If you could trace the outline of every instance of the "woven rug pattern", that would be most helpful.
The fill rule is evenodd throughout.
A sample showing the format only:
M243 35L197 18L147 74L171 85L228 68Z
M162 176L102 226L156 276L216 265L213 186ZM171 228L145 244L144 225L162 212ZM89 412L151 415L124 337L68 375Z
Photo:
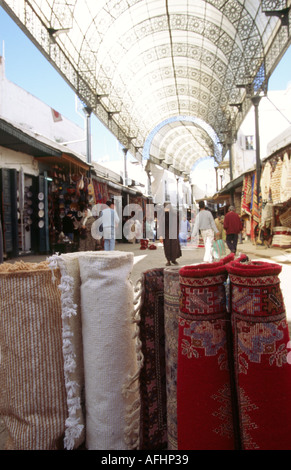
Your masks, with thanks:
M290 438L291 428L291 406L290 402L291 378L291 368L287 360L289 339L288 325L286 319L285 307L278 276L281 271L281 266L272 263L262 262L255 262L241 263L235 261L226 265L229 273L231 289L231 302L236 389L239 414L239 430L242 450L287 450L291 448Z
M166 371L167 412L167 428L168 450L177 450L178 446L177 439L177 381L178 349L178 334L179 328L178 324L179 318L180 294L179 273L180 267L172 266L164 269L164 305L165 327L165 349Z
M216 262L180 267L158 268L144 272L135 290L130 280L130 274L133 264L133 253L96 251L54 255L43 263L3 263L0 267L0 413L9 436L6 449L39 450L75 449L82 445L91 450L291 450L291 405L289 393L291 386L291 345L283 296L280 286L281 265L250 260L244 254L237 259L231 254Z
M52 281L51 273L47 264L35 265L33 263L8 265L7 263L0 265L0 288L1 292L0 305L0 341L1 353L0 376L0 412L9 436L6 448L13 450L54 450L63 448L63 438L67 414L65 386L63 372L62 340L61 329L61 306L60 293L58 288L60 273L56 271L56 282Z
M140 310L140 337L142 345L142 351L144 358L144 363L140 375L141 413L140 444L140 448L144 450L167 449L167 408L166 385L165 348L164 305L164 268L157 268L143 273L142 280L142 298Z
M227 277L227 272L224 265L219 263L214 263L190 267L180 268L180 287L181 291L179 323L178 358L177 402L178 424L178 448L182 450L234 450L234 442L233 421L227 340L227 319L225 289L224 284Z

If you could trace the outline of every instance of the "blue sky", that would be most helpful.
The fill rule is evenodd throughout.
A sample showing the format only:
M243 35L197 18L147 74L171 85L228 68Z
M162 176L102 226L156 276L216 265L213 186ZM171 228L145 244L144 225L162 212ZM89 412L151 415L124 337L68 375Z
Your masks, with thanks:
M0 6L0 56L5 52L5 67L7 79L15 83L47 104L59 112L64 116L84 128L84 120L76 113L75 106L75 95L73 91L65 81L25 35ZM91 128L92 140L92 159L96 161L104 157L109 156L110 160L115 160L121 158L120 146L114 137L98 120L95 116L92 116ZM269 82L269 90L284 90L291 81L291 46L285 55L278 65Z

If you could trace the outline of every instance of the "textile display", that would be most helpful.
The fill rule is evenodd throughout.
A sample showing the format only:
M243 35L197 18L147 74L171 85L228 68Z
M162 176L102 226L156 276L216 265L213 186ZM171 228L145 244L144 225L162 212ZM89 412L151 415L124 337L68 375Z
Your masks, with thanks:
M178 450L231 450L235 448L230 370L230 359L228 351L229 318L226 307L226 300L225 285L228 274L223 260L209 264L202 264L180 268L180 302L178 346L177 403L178 440ZM226 262L234 258L228 257Z
M242 216L245 213L250 215L250 205L251 201L252 185L252 179L250 174L248 174L244 176L241 202L241 212Z
M164 313L164 268L157 268L143 273L141 278L142 290L142 294L140 310L140 338L144 360L143 366L140 373L140 390L141 406L140 429L140 449L145 450L162 450L167 448L167 408L166 385L165 346Z
M273 227L273 234L272 245L273 247L290 248L291 246L291 228L287 227L279 226L277 227Z
M18 262L12 264L6 263L0 265L0 348L1 352L0 361L0 414L3 420L9 436L7 448L18 450L54 450L63 448L63 437L65 430L65 423L67 416L67 400L65 387L62 348L61 300L58 286L60 281L60 271L55 269L55 279L53 280L47 261L39 264Z
M291 368L287 361L289 335L284 303L280 286L279 275L281 271L281 266L273 263L254 261L242 263L237 259L226 265L230 280L234 359L237 400L238 404L240 437L242 450L275 450L290 449L291 419L290 388L291 384Z
M279 216L280 224L281 222L282 226L287 226L285 227L291 228L291 207L290 207Z
M269 201L270 187L271 180L272 168L270 162L266 162L266 163L262 172L261 179L261 183L260 183L262 195L262 200L267 202Z
M140 406L138 376L139 371L136 351L135 328L134 292L129 276L133 266L133 253L115 252L84 252L79 254L82 330L84 361L85 393L86 405L86 446L88 450L100 450L104 449L125 450L136 448L138 443Z
M180 295L179 272L180 267L175 266L164 268L164 313L165 335L165 349L166 371L167 414L167 428L168 450L177 450L177 375L178 341L178 337L179 301Z
M273 210L273 206L271 203L267 203L263 205L262 212L261 220L260 225L259 223L260 228L265 226L267 228L271 227L272 222Z
M270 186L271 188L271 195L273 204L277 204L281 202L281 184L282 170L283 164L281 159L279 158L276 165L275 169L272 174Z
M258 196L257 191L257 174L256 171L253 175L252 182L252 190L251 209L251 213L254 221L257 225L260 221L260 216L262 208L261 193Z
M289 158L287 152L283 155L282 169L280 185L280 196L281 202L285 202L289 200L291 197L291 163Z

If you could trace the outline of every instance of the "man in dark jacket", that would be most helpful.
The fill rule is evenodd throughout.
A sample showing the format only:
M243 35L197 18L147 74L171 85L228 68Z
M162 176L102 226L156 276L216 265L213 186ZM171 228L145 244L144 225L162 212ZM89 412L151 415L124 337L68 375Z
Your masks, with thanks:
M235 211L234 205L229 207L229 212L225 215L224 222L224 228L226 231L226 241L227 245L231 252L235 254L236 252L238 240L238 235L241 231L243 227L242 224L241 220L239 216Z

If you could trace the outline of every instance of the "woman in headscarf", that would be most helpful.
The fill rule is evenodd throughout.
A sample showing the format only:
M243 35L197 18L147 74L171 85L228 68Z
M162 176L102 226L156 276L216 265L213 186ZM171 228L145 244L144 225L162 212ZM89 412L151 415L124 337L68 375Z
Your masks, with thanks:
M82 219L80 221L79 231L80 233L79 247L79 251L95 251L96 247L96 240L92 237L91 232L91 227L95 220L90 209L85 209Z
M176 212L170 203L166 202L164 205L164 236L163 240L164 250L165 256L167 260L166 266L170 266L171 264L178 265L177 258L182 257L182 254L179 239L179 223L177 211Z

